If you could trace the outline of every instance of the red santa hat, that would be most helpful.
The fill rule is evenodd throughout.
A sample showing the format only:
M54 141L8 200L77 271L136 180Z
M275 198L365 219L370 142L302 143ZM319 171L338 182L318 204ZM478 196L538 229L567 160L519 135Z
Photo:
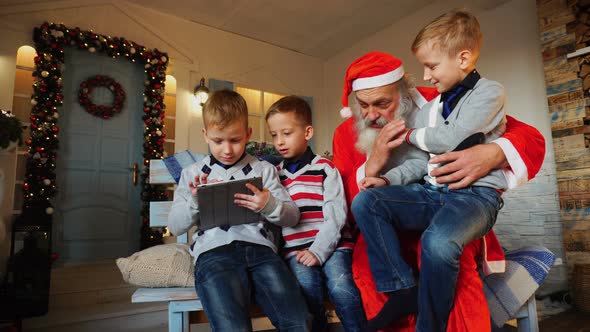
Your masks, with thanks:
M340 113L342 117L347 118L352 116L352 112L348 106L348 97L351 92L366 89L378 87L394 83L404 77L404 70L402 65L402 61L389 54L382 52L372 51L360 57L351 63L346 72L345 76L342 100L343 107Z

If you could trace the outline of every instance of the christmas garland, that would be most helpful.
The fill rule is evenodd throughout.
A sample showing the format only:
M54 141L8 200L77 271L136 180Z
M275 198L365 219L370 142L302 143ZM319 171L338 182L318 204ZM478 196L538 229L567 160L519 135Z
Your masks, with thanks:
M78 95L79 99L79 103L88 113L102 118L107 119L121 111L125 98L125 93L120 84L110 77L105 75L95 75L82 82L80 85L80 89ZM92 102L90 98L90 95L95 87L104 87L113 93L113 106L97 105Z
M144 94L143 116L144 126L142 184L141 196L142 208L141 249L162 242L161 230L149 228L149 202L167 200L164 185L150 185L147 181L149 170L149 159L163 159L163 144L166 136L163 132L165 79L168 62L167 54L154 49L148 49L141 45L123 38L97 34L91 31L84 31L79 28L68 28L62 24L44 23L33 30L33 38L37 55L34 60L35 68L33 75L36 81L33 85L34 90L31 100L31 135L25 142L29 147L25 181L23 185L24 198L23 211L42 208L48 215L54 212L49 200L57 193L55 168L57 163L58 139L59 130L58 123L59 114L58 109L63 103L62 86L62 75L64 67L64 47L72 47L93 53L97 52L113 58L125 58L144 67L146 75Z

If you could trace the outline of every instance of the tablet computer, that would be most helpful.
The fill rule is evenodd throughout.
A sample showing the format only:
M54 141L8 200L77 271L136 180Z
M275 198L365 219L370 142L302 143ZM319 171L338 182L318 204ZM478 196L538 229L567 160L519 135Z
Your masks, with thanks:
M199 230L205 230L221 226L231 226L258 222L260 218L260 214L244 207L239 206L234 203L234 194L239 193L252 195L252 192L244 185L249 182L262 191L262 177L256 177L244 179L234 180L204 184L197 187L197 199L199 208L200 222Z

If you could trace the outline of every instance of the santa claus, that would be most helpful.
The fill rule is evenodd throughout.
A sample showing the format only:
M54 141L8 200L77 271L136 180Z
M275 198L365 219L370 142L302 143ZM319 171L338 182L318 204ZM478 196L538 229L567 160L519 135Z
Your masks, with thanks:
M359 189L359 185L365 176L365 172L383 174L387 182L394 184L407 184L414 179L399 176L395 169L406 169L405 174L414 167L412 154L403 141L402 129L392 126L382 127L396 118L404 118L406 127L413 127L414 114L438 93L434 88L415 87L404 71L401 61L389 54L381 52L370 52L353 61L346 71L342 100L343 108L341 115L348 118L335 130L333 142L334 163L342 175L349 207ZM451 189L463 188L494 169L502 169L511 189L532 179L541 167L545 151L544 138L536 129L508 116L506 131L504 136L489 144L478 145L468 149L439 155L431 162L447 164L432 171L439 183L447 183ZM503 252L493 231L481 239L475 240L465 247L461 259L454 306L449 317L447 331L487 331L491 329L488 307L483 292L483 285L477 269L480 264L486 274L504 271ZM368 319L374 318L386 300L386 295L377 293L369 267L364 238L359 235L353 254L353 274L363 300L363 305ZM417 271L420 234L407 232L401 239L405 260ZM416 318L411 315L392 325L388 331L414 331ZM347 107L350 93L355 97L352 108ZM352 214L348 218L353 223Z

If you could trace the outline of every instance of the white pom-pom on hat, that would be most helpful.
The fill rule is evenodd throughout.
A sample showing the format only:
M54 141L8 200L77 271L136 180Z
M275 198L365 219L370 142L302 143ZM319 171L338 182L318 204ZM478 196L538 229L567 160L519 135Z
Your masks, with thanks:
M340 110L340 114L342 118L348 118L352 117L352 111L350 107L344 107Z

